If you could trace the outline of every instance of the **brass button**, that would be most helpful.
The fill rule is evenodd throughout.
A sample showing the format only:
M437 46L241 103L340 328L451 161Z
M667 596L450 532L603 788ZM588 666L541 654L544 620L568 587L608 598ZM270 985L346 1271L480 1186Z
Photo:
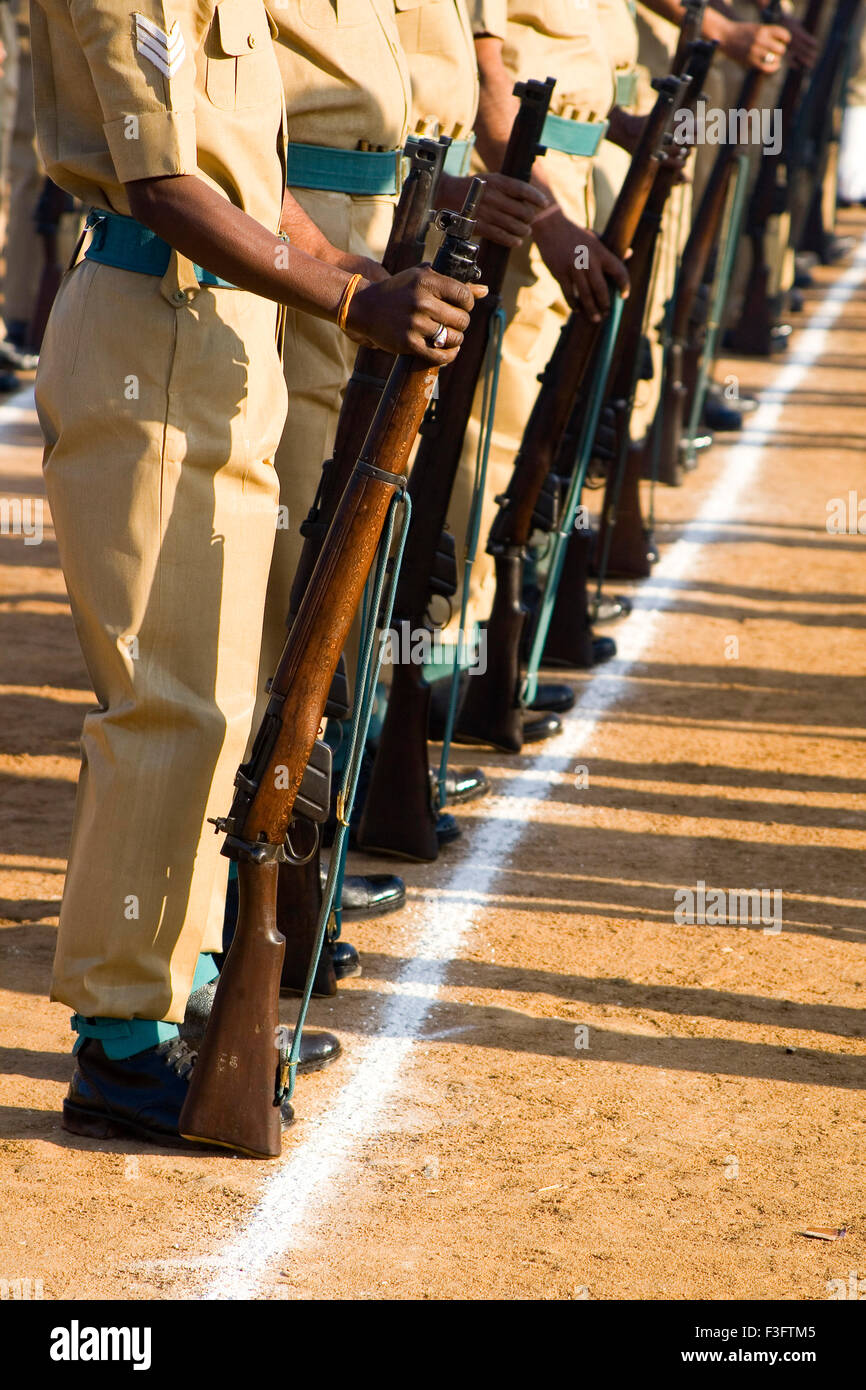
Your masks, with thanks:
M187 292L181 289L176 289L172 294L172 301L178 304L183 304L187 302L188 297Z
M256 44L256 38L254 34L250 33L247 37L247 42L250 49L254 48Z

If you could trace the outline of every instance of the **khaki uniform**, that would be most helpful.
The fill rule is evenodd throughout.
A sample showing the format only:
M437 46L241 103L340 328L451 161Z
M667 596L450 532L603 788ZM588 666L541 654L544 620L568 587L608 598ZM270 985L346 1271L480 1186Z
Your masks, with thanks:
M14 5L8 0L0 0L0 42L5 50L5 57L0 65L0 244L5 236L5 228L9 213L9 199L7 193L7 183L11 147L20 80L19 41Z
M673 292L679 259L689 232L691 209L691 184L675 186L668 198L658 237L647 302L645 325L653 366L653 378L638 380L630 428L632 439L641 440L655 415L661 391L665 305ZM679 35L679 28L642 7L638 7L634 15L625 0L602 0L618 10L610 19L618 38L617 55L637 53L637 108L642 114L650 111L656 99L651 80L669 74ZM628 168L629 156L623 151L614 149L614 156L625 156L614 164L609 155L601 161L603 180L596 183L598 198L598 228L603 227ZM625 40L624 23L631 24L632 38ZM609 142L604 142L603 151L608 150Z
M83 260L64 277L49 323L37 377L37 405L45 438L45 479L76 626L98 703L85 719L80 779L51 996L84 1015L181 1021L199 952L220 949L227 865L207 817L225 814L250 728L263 603L276 517L277 485L271 460L284 422L285 390L276 344L277 306L238 289L200 287L190 262L173 251L164 278ZM130 213L124 182L162 175L192 174L274 231L279 224L284 178L283 102L267 14L260 0L170 0L33 0L32 37L39 145L49 176L92 207ZM142 52L132 6L172 39Z
M28 326L34 309L42 263L41 247L35 231L33 216L42 185L43 172L36 145L32 68L31 64L29 15L26 3L19 11L19 55L17 100L9 156L9 204L6 228L6 271L4 283L4 316L8 324L15 322Z
M276 48L287 107L287 125L290 142L354 150L360 141L379 149L401 150L406 138L410 104L409 79L394 20L393 0L341 0L336 9L331 0L300 0L299 4L274 9L278 32ZM290 592L303 543L299 528L314 501L323 463L332 450L343 392L358 348L335 324L289 309L286 318L284 367L289 396L289 417L276 460L283 509L277 531L268 590L260 667L260 688L274 672L285 641ZM381 260L391 228L395 198L388 195L361 196L339 191L302 188L289 184L292 195L333 245L346 252Z
M538 390L537 376L545 368L569 311L558 283L548 271L533 243L527 242L511 253L502 295L507 325L504 337L498 395L481 523L479 552L474 566L468 613L469 624L488 617L495 589L493 560L485 551L486 539L497 508L494 498L507 487L522 434ZM503 38L504 63L515 79L556 77L551 112L584 121L606 118L614 99L614 68L608 55L595 2L579 6L564 0L475 0L473 19L475 31ZM579 226L593 225L592 160L549 149L540 167L566 215ZM471 498L470 489L480 430L481 382L467 431L449 518L459 549L464 539ZM455 596L456 612L462 598Z
M853 54L845 91L846 108L843 117L839 157L839 195L851 202L866 200L866 170L864 166L863 149L866 142L866 10L861 6L856 19L852 37Z

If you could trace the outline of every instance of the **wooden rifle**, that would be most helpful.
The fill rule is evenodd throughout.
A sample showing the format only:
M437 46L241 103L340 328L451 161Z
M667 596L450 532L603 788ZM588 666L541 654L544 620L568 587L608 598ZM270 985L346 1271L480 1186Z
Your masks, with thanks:
M409 478L412 518L396 594L393 622L409 629L414 647L416 633L432 627L428 615L435 595L450 599L458 588L453 536L444 528L478 382L483 369L510 253L506 246L484 240L478 262L489 295L475 308L457 360L441 374L438 399L421 427L421 440ZM429 686L418 661L402 661L394 665L388 703L358 834L361 849L384 851L415 860L432 861L439 855L436 828L438 805L428 757ZM500 172L528 183L536 157L543 152L540 139L555 80L519 82L513 91L520 100Z
M702 289L710 261L717 244L728 197L729 184L742 143L730 141L720 147L704 191L683 253L674 294L668 340L666 344L664 371L656 424L650 431L650 439L658 430L657 480L672 485L680 485L683 474L683 441L686 406L689 391L685 376L685 359L687 352L695 376L704 336ZM735 105L736 112L751 113L757 106L765 74L751 68L744 77ZM780 0L773 0L762 12L762 22L776 22L780 13Z
M183 1137L261 1158L277 1157L281 1150L281 1104L288 1091L288 1064L278 1020L279 987L285 943L276 921L278 867L281 860L305 858L297 847L298 836L318 838L318 824L326 817L330 793L320 774L324 764L314 752L331 682L377 551L385 520L398 487L402 487L411 449L437 380L438 369L412 354L397 357L300 604L270 688L270 699L255 738L250 760L241 766L235 780L236 792L229 815L214 822L226 836L223 852L238 862L239 912L235 935L222 968L205 1034L178 1126ZM433 264L435 271L466 283L477 279L477 245L470 240L484 181L474 180L461 213L438 213L437 224L446 234Z
M790 213L793 168L796 160L795 120L807 71L800 63L792 62L788 68L779 100L780 121L784 144L777 153L764 151L758 176L749 200L745 222L745 230L750 250L750 268L740 316L730 333L730 348L739 354L769 356L773 348L773 330L785 315L785 295L769 290L775 272L767 260L767 232L770 220ZM802 22L808 34L816 35L826 0L810 0Z
M521 599L525 551L539 515L551 526L542 509L545 488L555 476L560 447L585 377L603 332L603 323L591 323L579 306L570 314L542 376L540 388L526 426L510 480L490 532L487 548L495 561L496 587L490 618L486 621L487 668L467 681L467 690L458 718L456 736L463 742L484 743L511 753L519 751L523 742L520 688L520 648L526 614ZM660 163L666 155L664 139L686 80L669 76L658 83L658 95L601 239L609 251L622 260L630 247Z
M360 346L356 355L353 371L344 394L331 458L325 461L314 504L301 527L304 543L293 583L286 629L290 629L305 593L342 494L351 475L395 360L393 355L372 346ZM450 139L434 140L425 138L407 145L406 157L409 161L382 264L392 276L423 262L426 238L434 215L436 194ZM321 854L319 844L303 865L288 861L279 865L277 925L286 942L282 976L283 991L296 994L303 988L313 941L317 937L322 900ZM326 715L340 719L348 715L350 699L345 663L341 655L326 705ZM318 997L333 996L337 990L337 980L330 952L322 951L313 990Z

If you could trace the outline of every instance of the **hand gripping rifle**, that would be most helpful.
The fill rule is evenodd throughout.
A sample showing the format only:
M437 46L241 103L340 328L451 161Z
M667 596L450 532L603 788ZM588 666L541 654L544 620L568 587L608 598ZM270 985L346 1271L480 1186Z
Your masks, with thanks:
M722 144L715 160L684 248L670 312L660 401L650 435L653 451L652 476L674 487L682 482L683 470L685 409L689 390L684 373L685 354L695 367L703 344L705 329L700 294L711 258L717 245L728 199L729 186L744 140ZM745 124L748 129L748 116L757 106L764 74L755 68L745 74L736 102L735 110L747 113ZM762 12L762 23L774 23L780 15L780 0L772 0Z
M288 1091L288 1060L279 1048L278 992L285 941L276 926L277 871L281 860L301 857L295 848L301 821L316 839L330 799L326 787L310 794L318 766L314 751L333 675L371 568L393 498L402 486L411 448L435 385L438 369L410 354L397 357L285 644L249 762L241 766L235 780L236 792L229 815L215 823L227 835L223 853L237 861L240 905L235 935L221 972L209 1021L179 1120L183 1137L264 1158L278 1156L281 1149L280 1105ZM436 224L446 232L433 269L466 283L477 279L477 247L470 239L484 181L474 180L461 213L439 213Z
M731 348L739 354L769 356L773 345L772 329L784 317L784 295L770 292L771 281L780 268L768 265L766 243L768 227L772 218L788 216L790 212L792 184L791 177L793 163L796 158L795 120L808 70L794 61L788 68L779 100L783 141L779 152L764 151L758 176L750 197L746 214L745 231L749 242L751 261L740 317L730 334ZM826 0L810 0L802 24L813 37L817 32Z
M344 394L331 458L324 463L315 501L300 530L305 538L292 588L287 626L289 630L305 593L341 497L360 452L395 359L393 355L371 346L360 346L356 355L353 372ZM409 163L382 264L390 274L396 274L423 261L426 236L434 214L436 192L450 141L425 139L410 144L405 152ZM320 849L319 844L304 864L288 861L279 865L277 926L286 941L281 986L288 992L299 993L306 975L312 944L318 933L322 894ZM348 714L349 692L344 661L341 655L326 705L326 714L342 720ZM337 980L329 954L321 954L313 991L321 997L336 994Z
M457 577L453 537L444 529L467 426L498 311L510 248L491 242L482 242L478 265L489 295L474 309L457 361L441 375L438 400L421 427L421 439L409 479L412 515L394 607L394 624L408 625L414 645L416 632L432 627L428 615L434 595L449 598L457 591ZM428 759L428 726L430 691L420 663L402 661L394 666L386 713L359 829L360 848L395 853L414 860L433 861L439 853L436 826L438 807ZM542 153L541 134L555 82L550 79L517 84L514 90L520 100L502 166L502 174L528 182L536 157Z
M545 486L556 473L560 447L586 375L606 326L589 322L580 308L574 309L562 330L556 347L542 377L540 388L523 436L509 484L491 528L487 549L495 560L496 588L490 617L485 624L487 640L487 669L470 678L456 728L461 741L484 743L511 753L521 751L523 706L520 696L520 647L526 612L521 601L524 556L540 512ZM686 80L670 76L660 82L658 96L601 239L614 255L623 258L630 246L661 160L665 156L664 138ZM549 511L544 520L550 530Z

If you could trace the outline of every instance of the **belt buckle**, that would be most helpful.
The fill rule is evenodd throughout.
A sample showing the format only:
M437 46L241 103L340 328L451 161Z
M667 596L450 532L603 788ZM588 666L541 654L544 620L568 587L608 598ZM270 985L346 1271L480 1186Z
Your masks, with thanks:
M102 210L91 208L85 220L85 231L92 232L90 246L97 250L103 250L108 223L108 215Z

